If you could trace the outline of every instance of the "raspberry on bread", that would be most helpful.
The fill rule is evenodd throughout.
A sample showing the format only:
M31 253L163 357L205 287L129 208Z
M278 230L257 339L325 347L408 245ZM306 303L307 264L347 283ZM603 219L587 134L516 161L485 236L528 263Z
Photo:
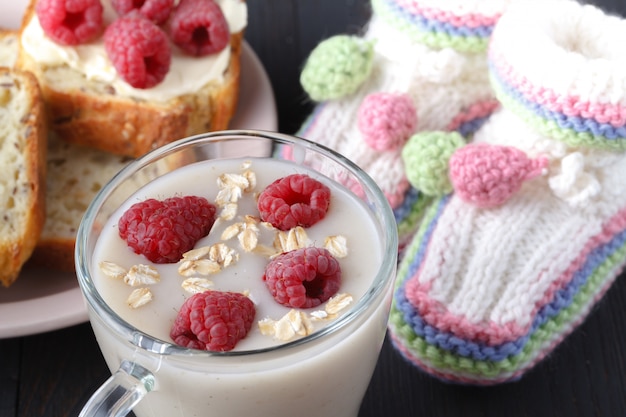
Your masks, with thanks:
M47 134L43 102L37 81L33 75L23 71L2 67L0 71L0 146L3 164L0 174L0 208L3 220L0 229L0 283L8 287L16 280L23 265L30 257L37 243L44 224L45 212L45 166Z
M207 55L218 52L227 46L230 38L228 24L220 8L215 2L203 0L186 0L180 3L173 13L169 26L169 33L173 42L188 53L197 56Z
M147 0L139 2L135 0L111 0L111 5L119 15L124 15L134 10L138 11L156 24L162 24L167 20L174 6L174 0Z
M171 53L169 40L165 32L154 23L138 12L128 14L117 19L108 26L104 35L104 45L108 56L118 73L127 83L136 88L150 88L162 82L170 68ZM150 65L141 65L148 58Z
M100 34L102 26L102 5L99 0L74 0L70 2L66 0L38 0L36 7L36 11L40 23L47 35L56 42L66 45L75 45L90 41Z
M167 99L149 98L122 93L109 82L88 78L81 72L65 64L50 65L42 63L25 50L23 39L31 21L38 25L35 9L37 0L31 0L24 15L20 32L22 40L16 65L35 74L39 81L46 104L49 126L65 140L117 154L134 157L142 155L155 148L180 138L209 131L226 129L236 109L239 89L241 46L245 24L240 28L231 28L226 66L224 71L192 92L186 92ZM111 8L110 0L102 0L103 6ZM234 0L218 0L222 2Z

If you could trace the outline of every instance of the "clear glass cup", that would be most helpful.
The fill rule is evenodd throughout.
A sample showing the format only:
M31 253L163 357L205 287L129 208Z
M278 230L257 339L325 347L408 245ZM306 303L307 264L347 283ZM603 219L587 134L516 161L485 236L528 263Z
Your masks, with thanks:
M112 375L89 400L82 411L81 416L123 416L132 410L138 417L161 416L240 416L249 415L279 417L296 415L300 417L324 416L356 417L376 364L386 331L396 270L398 237L394 216L383 194L367 174L343 156L312 142L283 134L255 131L223 131L186 138L160 148L131 163L102 188L86 212L77 234L76 267L78 278L87 306L90 321L101 350ZM176 167L208 158L263 156L278 159L286 159L312 167L317 171L357 189L375 224L377 235L370 238L380 240L381 262L371 284L363 297L355 301L348 311L329 325L307 336L275 347L244 351L212 352L189 349L153 337L127 323L107 304L97 290L92 277L95 267L92 255L103 225L115 209L142 185Z

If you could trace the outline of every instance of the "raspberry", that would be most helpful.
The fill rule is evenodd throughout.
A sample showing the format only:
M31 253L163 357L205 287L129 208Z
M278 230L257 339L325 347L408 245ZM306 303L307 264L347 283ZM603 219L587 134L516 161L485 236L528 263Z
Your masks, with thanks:
M132 205L121 217L118 222L119 234L136 253L142 254L151 261L157 263L173 263L179 261L184 253L192 249L197 241L208 234L215 220L216 207L203 198L194 196L174 197L163 200L149 199Z
M169 70L171 59L171 51L169 41L165 32L138 12L134 11L117 19L108 26L104 35L105 48L108 55L119 75L134 88L149 88L155 86L163 80Z
M270 223L275 227L281 230L288 230L296 226L309 227L321 220L325 217L330 203L330 189L320 182L304 174L294 174L275 181L263 190L258 199L257 204L262 220Z
M42 28L47 36L57 43L65 45L75 45L87 42L95 38L100 34L103 24L103 8L99 0L39 0L36 5L36 13Z
M174 6L174 0L111 0L111 5L120 16L123 16L134 10L138 10L143 15L150 20L157 24L160 24L166 21L170 14Z
M284 253L271 260L266 267L263 279L275 300L282 305L294 308L309 308L318 306L337 293L341 284L341 270L339 262L324 248L308 247Z
M230 39L228 24L220 8L213 0L182 0L172 14L170 22L170 37L175 44L190 55L201 56L218 52L226 47Z
M252 325L256 313L254 304L249 298L240 293L215 291L210 290L205 292L195 294L184 302L175 320L170 332L170 336L177 344L189 348L214 351L228 351L233 349L239 341L246 336Z

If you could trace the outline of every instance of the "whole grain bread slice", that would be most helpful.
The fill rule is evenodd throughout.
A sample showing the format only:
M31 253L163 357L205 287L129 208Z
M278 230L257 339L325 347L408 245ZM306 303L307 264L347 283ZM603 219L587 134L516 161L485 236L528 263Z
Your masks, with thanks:
M82 74L66 65L51 67L42 66L20 47L16 66L34 73L39 81L46 105L50 128L59 134L63 140L121 155L136 157L144 154L152 149L181 138L205 132L226 129L236 110L239 91L241 44L243 40L243 31L231 35L229 64L221 80L211 81L192 94L187 94L161 102L119 96L111 85L86 79ZM23 17L22 28L26 26L35 15L36 0L31 0Z
M16 280L24 264L31 256L39 239L45 220L45 188L47 137L46 121L41 93L36 78L30 73L6 67L0 67L0 159L2 167L0 171L0 211L2 219L0 226L0 283L7 287Z
M102 186L129 162L130 158L66 142L53 132L48 131L47 137L45 162L41 162L46 178L41 189L45 189L45 222L29 261L33 264L46 266L57 270L74 271L74 250L76 234L81 219L88 205ZM19 31L0 29L0 66L12 66L16 63L19 47ZM39 210L43 210L44 205L40 204ZM40 115L45 119L43 110ZM39 104L44 103L40 97Z
M48 134L46 194L46 222L31 258L33 264L44 266L63 271L74 271L74 251L77 231L81 220L87 208L99 190L119 171L130 162L130 158L63 141L53 132Z

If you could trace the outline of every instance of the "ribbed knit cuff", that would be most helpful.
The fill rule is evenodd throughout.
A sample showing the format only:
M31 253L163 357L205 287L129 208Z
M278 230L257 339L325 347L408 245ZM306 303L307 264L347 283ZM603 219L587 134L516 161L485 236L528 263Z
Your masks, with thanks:
M513 112L540 133L571 145L620 150L626 149L626 59L623 53L623 41L626 37L626 26L621 18L609 15L590 5L583 6L571 1L532 1L518 3L512 6L494 32L489 52L490 77L497 97L505 108Z

